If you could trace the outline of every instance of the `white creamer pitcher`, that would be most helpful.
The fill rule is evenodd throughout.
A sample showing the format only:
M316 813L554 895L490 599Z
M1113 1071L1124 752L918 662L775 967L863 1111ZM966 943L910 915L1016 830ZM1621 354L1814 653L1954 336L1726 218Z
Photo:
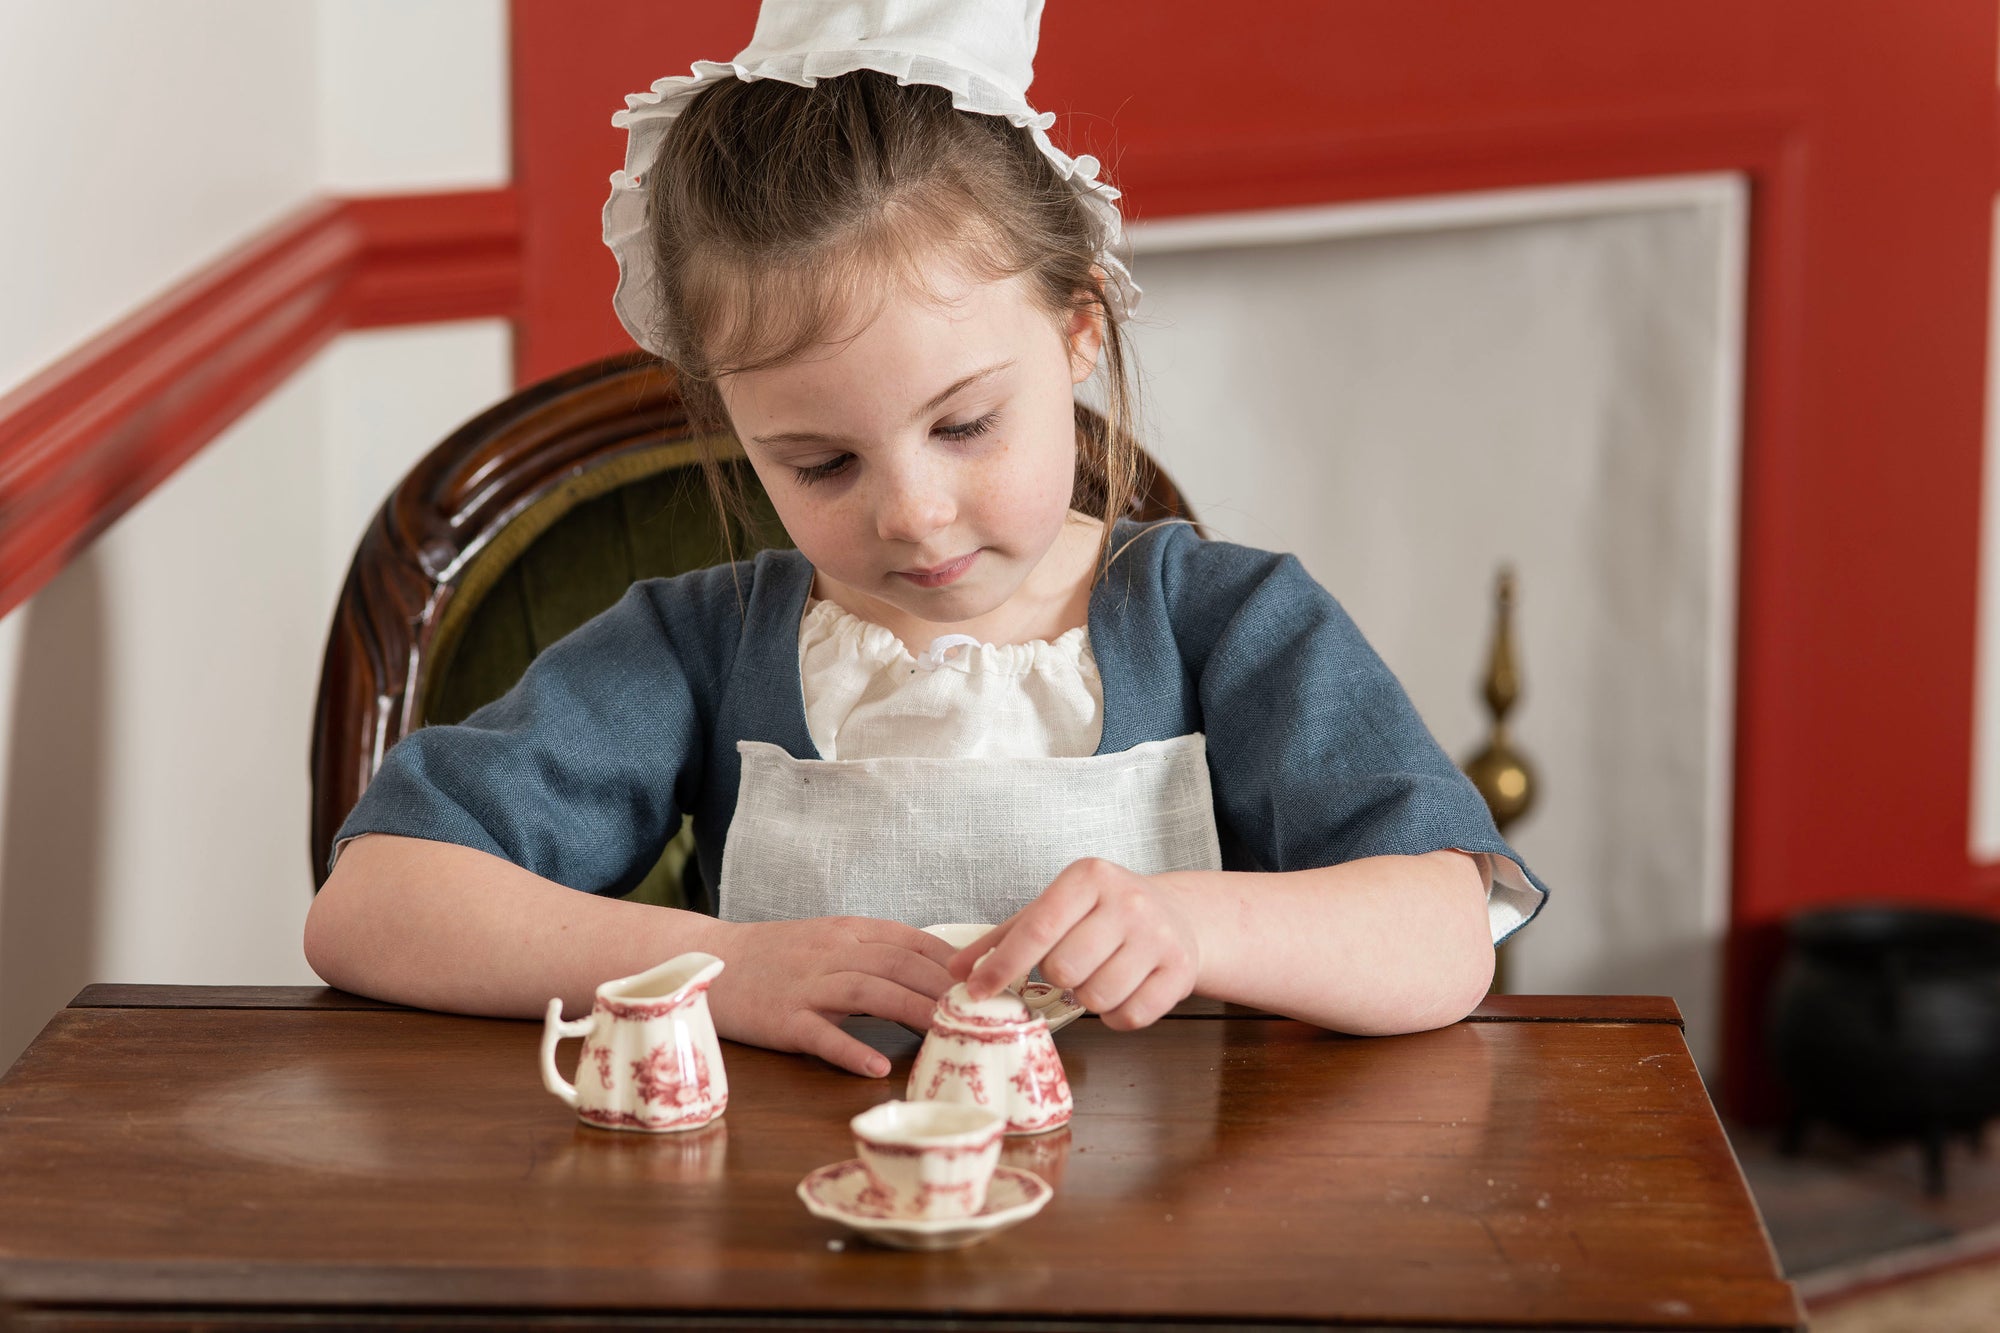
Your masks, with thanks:
M583 1122L605 1128L668 1132L696 1129L722 1115L727 1105L727 1082L719 1042L707 1004L707 987L725 966L721 958L691 951L639 974L606 982L597 988L591 1012L581 1020L563 1021L561 999L550 1000L540 1052L542 1077L546 1088L576 1110ZM583 1037L575 1085L564 1080L557 1071L554 1054L559 1040Z

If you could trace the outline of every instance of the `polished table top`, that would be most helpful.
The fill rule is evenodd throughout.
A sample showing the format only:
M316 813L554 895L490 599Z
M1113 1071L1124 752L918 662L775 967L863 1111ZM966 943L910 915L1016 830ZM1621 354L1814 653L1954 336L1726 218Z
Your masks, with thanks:
M1010 1142L1004 1160L1042 1173L1057 1191L1042 1214L972 1249L931 1254L880 1249L805 1211L793 1189L808 1170L852 1155L847 1118L900 1092L918 1038L886 1022L851 1023L897 1063L889 1080L863 1081L806 1058L726 1044L732 1103L721 1122L689 1136L591 1130L539 1085L537 1024L413 1012L315 988L96 987L61 1012L0 1082L0 1327L159 1327L159 1316L214 1326L330 1323L436 1327L917 1327L949 1317L982 1327L1068 1328L1172 1318L1194 1328L1250 1320L1439 1327L1794 1328L1804 1323L1684 1044L1672 1002L1641 997L1494 997L1469 1021L1430 1034L1358 1040L1199 1002L1142 1032L1118 1033L1087 1017L1058 1035L1078 1107L1068 1131Z

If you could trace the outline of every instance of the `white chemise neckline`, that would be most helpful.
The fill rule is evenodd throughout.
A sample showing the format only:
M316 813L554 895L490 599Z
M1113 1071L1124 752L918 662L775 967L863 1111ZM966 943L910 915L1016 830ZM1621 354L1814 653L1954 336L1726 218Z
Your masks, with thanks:
M888 628L862 619L830 600L810 602L799 632L800 679L809 733L822 759L1087 757L1096 753L1102 733L1104 692L1085 626L1076 627L1052 639L994 646L960 635L944 636L916 655Z

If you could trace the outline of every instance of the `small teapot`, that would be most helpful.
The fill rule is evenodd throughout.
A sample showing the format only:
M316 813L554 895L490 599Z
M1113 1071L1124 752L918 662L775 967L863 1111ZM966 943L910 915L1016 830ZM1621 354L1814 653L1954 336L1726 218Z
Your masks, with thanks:
M907 1100L969 1103L987 1107L1005 1116L1007 1135L1039 1134L1068 1124L1074 1108L1069 1084L1046 1021L1032 1011L1019 995L1006 991L984 1000L973 1000L962 982L949 989L934 1008L931 1026L912 1069L906 1094Z
M561 999L549 1001L540 1055L544 1086L575 1110L584 1123L605 1128L666 1132L693 1130L714 1120L726 1110L728 1089L719 1042L707 1004L707 987L723 969L724 961L704 952L682 954L639 974L606 982L597 988L591 1013L576 1021L563 1021ZM576 1036L584 1039L574 1086L561 1077L554 1062L558 1041Z

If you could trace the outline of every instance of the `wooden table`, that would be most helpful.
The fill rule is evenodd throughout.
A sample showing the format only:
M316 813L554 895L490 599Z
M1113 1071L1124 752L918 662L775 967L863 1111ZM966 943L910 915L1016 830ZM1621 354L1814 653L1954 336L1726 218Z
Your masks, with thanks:
M884 1022L853 1024L898 1063L889 1081L863 1081L804 1058L726 1046L733 1099L726 1118L696 1135L640 1135L587 1129L541 1088L535 1070L540 1025L407 1011L325 990L96 986L61 1012L0 1083L0 1324L28 1330L300 1326L679 1328L1129 1327L1170 1319L1197 1328L1266 1321L1431 1327L1795 1328L1804 1322L1688 1055L1672 1002L1648 998L1500 997L1454 1028L1401 1038L1347 1039L1283 1019L1198 1008L1132 1034L1083 1019L1058 1037L1078 1103L1070 1130L1009 1144L1005 1160L1043 1173L1057 1193L1042 1215L971 1250L926 1254L878 1249L805 1212L793 1187L810 1168L851 1155L847 1118L900 1090L917 1039Z

